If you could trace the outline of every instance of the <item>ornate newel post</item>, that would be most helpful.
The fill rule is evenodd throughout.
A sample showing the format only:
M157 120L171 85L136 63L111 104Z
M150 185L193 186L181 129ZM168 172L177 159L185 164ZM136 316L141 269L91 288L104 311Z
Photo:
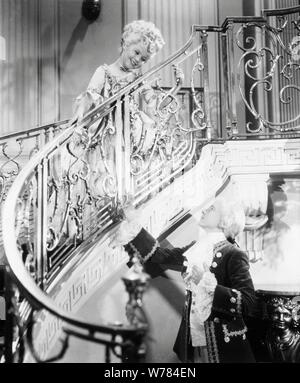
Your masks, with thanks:
M272 362L279 362L300 363L300 324L298 315L300 311L300 300L299 291L298 293L291 291L278 291L258 290L257 293L263 301L265 305L265 311L269 324L268 330L267 330L265 342Z
M124 338L124 345L122 348L122 362L130 363L131 362L143 362L146 355L146 345L144 341L144 338L148 329L148 324L146 315L143 309L143 295L147 287L149 276L144 271L137 258L134 257L132 261L133 263L132 267L125 277L122 278L126 287L126 289L129 295L129 299L126 305L126 314L129 324L137 328L135 334Z

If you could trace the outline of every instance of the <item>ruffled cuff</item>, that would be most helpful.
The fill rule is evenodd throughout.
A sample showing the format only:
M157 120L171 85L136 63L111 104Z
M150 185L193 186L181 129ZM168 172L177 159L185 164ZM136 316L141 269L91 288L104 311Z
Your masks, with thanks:
M202 278L199 283L198 286L203 288L209 293L213 295L215 289L217 285L217 281L215 276L212 272L208 271L207 271L203 274Z
M194 287L195 299L195 308L196 314L200 322L204 322L208 318L211 313L215 289L217 285L217 281L213 273L208 271L204 273L202 278L198 285Z

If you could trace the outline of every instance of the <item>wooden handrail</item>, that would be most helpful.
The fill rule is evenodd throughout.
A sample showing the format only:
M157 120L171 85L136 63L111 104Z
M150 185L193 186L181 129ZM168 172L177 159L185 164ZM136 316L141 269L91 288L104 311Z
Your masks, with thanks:
M278 16L290 14L297 13L299 12L300 14L300 6L295 6L286 8L278 9L264 9L261 11L262 15L266 17L271 16Z
M39 131L57 127L61 125L67 124L69 120L67 119L56 122L52 123L51 123L28 129L29 130L22 131L18 131L6 134L1 136L0 139L2 141L9 139L15 138L19 136L28 136Z

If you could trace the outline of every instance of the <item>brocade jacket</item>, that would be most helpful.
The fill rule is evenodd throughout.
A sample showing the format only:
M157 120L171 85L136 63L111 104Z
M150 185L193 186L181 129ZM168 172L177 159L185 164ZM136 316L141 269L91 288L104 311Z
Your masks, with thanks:
M247 336L246 320L255 309L256 301L254 286L249 271L249 263L247 254L228 241L225 241L223 245L214 256L209 270L216 276L217 284L214 293L211 314L204 323L209 362L214 363L250 363L255 361ZM159 247L158 242L143 228L134 239L125 245L125 249L131 256L136 255L145 266L145 270L153 276L159 275L161 271L160 264L166 268L182 272L186 271L186 260L184 253L188 247L182 248L166 249ZM174 351L182 362L193 362L193 347L191 341L189 322L189 316L191 308L191 292L187 291L185 304L183 310L182 319L174 347Z

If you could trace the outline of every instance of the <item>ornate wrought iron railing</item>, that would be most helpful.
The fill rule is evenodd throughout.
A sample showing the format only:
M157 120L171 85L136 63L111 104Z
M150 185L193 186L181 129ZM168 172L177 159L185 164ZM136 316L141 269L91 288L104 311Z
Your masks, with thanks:
M299 131L299 110L285 122L284 115L272 104L276 97L282 108L291 103L292 97L289 92L299 92L299 84L291 82L298 80L294 74L299 68L293 46L284 44L281 36L287 23L280 21L280 26L271 26L265 18L274 15L282 21L283 14L265 12L262 17L229 18L220 26L193 26L191 37L185 45L165 61L117 92L83 117L81 124L69 126L34 155L17 177L8 194L4 210L3 223L4 245L10 272L26 300L20 304L11 298L10 303L15 302L13 311L20 313L18 321L22 330L27 327L22 316L27 316L32 322L32 311L46 309L66 323L89 331L120 334L126 330L86 323L70 313L59 308L47 294L49 287L76 250L83 248L89 239L98 240L121 221L120 209L130 196L135 206L140 206L153 197L198 161L203 145L212 142L233 139L277 137L295 137ZM209 34L217 35L221 42L224 68L219 98L220 126L212 126L209 79ZM165 91L159 73L167 68L174 72L174 86ZM184 76L193 102L191 107L187 107L180 92ZM191 73L183 72L184 64L190 60ZM295 15L300 11L299 7L289 10ZM97 341L92 335L86 338ZM81 336L77 330L71 333ZM300 24L295 21L296 30Z
M14 180L17 176L22 168L36 152L38 152L45 144L49 142L67 126L68 119L62 121L45 125L24 131L7 134L0 137L0 148L1 152L0 161L0 203L3 205L9 189ZM2 248L2 219L1 221L0 238ZM0 215L3 213L1 208Z
M227 128L231 135L238 136L254 137L258 135L277 136L299 132L300 122L299 95L299 7L286 8L288 9L262 11L262 17L254 17L244 18L234 17L226 19L222 26L222 33L221 37L223 50L227 52L227 60L224 66L225 90L228 86L226 101L227 111L225 119Z

